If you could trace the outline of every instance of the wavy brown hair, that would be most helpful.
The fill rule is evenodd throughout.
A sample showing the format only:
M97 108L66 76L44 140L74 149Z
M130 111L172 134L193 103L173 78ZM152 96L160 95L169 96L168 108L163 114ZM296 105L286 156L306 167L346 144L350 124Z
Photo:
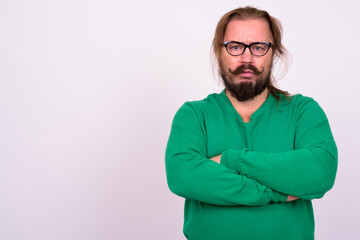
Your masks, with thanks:
M281 24L279 20L271 16L268 12L253 7L249 7L239 8L235 9L225 14L220 20L216 28L215 34L212 45L213 56L215 57L218 65L218 70L220 74L222 64L221 57L221 52L223 45L225 33L228 23L232 20L262 19L266 20L268 23L274 40L273 45L273 53L275 57L275 62L279 59L285 63L285 71L287 68L289 55L286 49L282 43L282 28ZM270 93L279 101L281 93L285 96L289 96L289 93L278 88L274 86L275 84L275 80L273 76L271 76L271 80L268 87Z

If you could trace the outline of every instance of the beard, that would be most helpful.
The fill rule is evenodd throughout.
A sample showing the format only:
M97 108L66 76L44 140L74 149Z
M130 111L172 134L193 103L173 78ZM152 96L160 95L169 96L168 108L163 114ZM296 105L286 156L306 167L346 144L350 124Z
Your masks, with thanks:
M252 99L262 93L269 85L270 81L271 71L263 77L259 77L264 71L263 66L261 70L257 69L254 65L246 63L238 67L232 71L230 68L227 73L222 66L220 70L220 74L226 88L231 94L234 97L239 101L244 101ZM251 70L256 76L255 85L252 81L247 81L241 82L237 84L234 83L234 78L246 70Z

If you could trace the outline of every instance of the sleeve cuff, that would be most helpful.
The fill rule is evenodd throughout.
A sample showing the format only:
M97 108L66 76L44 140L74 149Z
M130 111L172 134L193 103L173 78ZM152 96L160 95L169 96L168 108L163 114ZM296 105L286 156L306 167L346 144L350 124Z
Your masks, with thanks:
M274 190L273 189L273 193L272 202L285 202L287 201L287 197L289 197L285 194L281 193Z

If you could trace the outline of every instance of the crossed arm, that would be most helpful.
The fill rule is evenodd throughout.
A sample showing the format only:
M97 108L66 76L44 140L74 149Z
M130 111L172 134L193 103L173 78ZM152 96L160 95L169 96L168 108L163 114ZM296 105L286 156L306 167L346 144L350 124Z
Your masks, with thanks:
M215 162L220 164L221 159L221 155L216 156L211 158L210 159ZM299 197L294 196L290 195L287 196L287 201L293 201L298 199Z
M264 205L270 202L282 202L295 200L299 197L305 199L321 198L332 186L335 178L337 163L337 156L336 147L326 117L321 110L316 117L319 121L309 125L306 119L314 119L314 115L308 117L306 112L302 114L303 121L299 121L296 143L296 150L279 153L269 153L253 152L247 149L239 150L229 149L223 152L221 156L212 157L210 161L206 156L206 147L205 130L201 123L201 116L197 115L193 108L188 105L184 105L175 116L166 152L166 168L169 187L174 193L184 197L212 204L223 205L246 205L251 206Z

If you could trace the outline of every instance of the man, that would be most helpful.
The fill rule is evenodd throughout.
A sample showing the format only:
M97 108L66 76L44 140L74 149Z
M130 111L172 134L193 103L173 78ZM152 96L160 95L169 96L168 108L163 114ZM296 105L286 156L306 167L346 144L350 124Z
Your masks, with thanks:
M176 194L185 198L184 235L190 240L201 240L254 239L258 240L307 239L314 239L314 219L311 200L322 197L334 184L337 166L337 149L326 116L320 107L313 99L299 95L291 96L286 92L275 87L271 72L274 59L285 57L286 51L281 41L282 32L280 23L265 11L247 7L233 10L223 16L218 24L213 42L213 50L218 63L219 73L224 82L225 90L218 94L211 94L204 100L185 103L175 115L166 151L166 169L169 188Z

